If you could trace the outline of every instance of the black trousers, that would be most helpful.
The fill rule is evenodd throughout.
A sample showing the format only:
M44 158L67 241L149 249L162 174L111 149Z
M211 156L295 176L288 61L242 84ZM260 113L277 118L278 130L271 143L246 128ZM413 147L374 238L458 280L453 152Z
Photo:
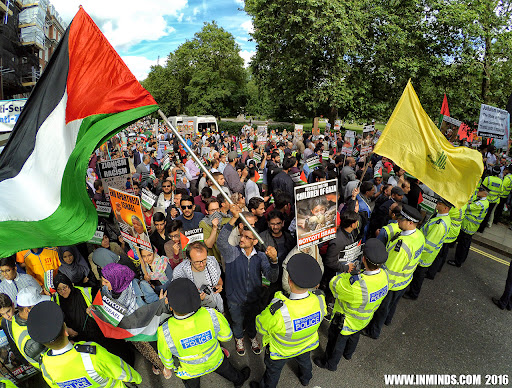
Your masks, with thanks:
M244 377L242 373L233 367L227 358L224 358L221 364L214 372L218 374L226 379L236 385L240 385L243 381ZM200 377L190 379L184 379L182 380L186 388L200 388Z
M456 241L446 244L445 242L443 245L431 266L428 268L427 275L428 278L433 279L437 273L441 271L442 268L446 261L450 248L454 247L456 243Z
M419 296L423 282L427 274L429 267L422 267L418 265L413 275L413 278L410 284L410 288L409 289L408 294L414 298L416 298Z
M463 264L466 261L469 251L473 235L470 235L461 230L458 237L457 241L457 245L455 255L455 263L459 266Z
M483 221L482 222L479 227L478 232L483 233L488 224L490 217L494 208L496 207L497 203L491 203L485 216Z
M397 305L399 301L402 297L406 290L406 288L396 291L389 291L388 293L379 307L375 312L373 317L370 323L367 327L368 334L373 338L378 338L384 324L389 325L391 324Z
M293 359L297 361L299 368L299 380L307 386L312 377L312 365L309 351L293 358L274 360L270 358L270 354L267 347L265 354L264 362L266 367L264 375L260 383L260 388L273 388L277 387L282 369L288 361ZM293 386L297 384L289 384Z
M501 219L502 214L506 203L508 198L506 197L504 198L500 198L500 200L496 208L494 217L493 224L497 224Z
M328 341L323 359L326 363L326 367L330 370L335 371L342 356L346 359L350 360L357 346L360 336L360 331L357 332L350 335L342 335L337 325L331 323L328 330Z
M512 264L509 268L504 291L499 301L500 306L509 310L511 310L512 308Z

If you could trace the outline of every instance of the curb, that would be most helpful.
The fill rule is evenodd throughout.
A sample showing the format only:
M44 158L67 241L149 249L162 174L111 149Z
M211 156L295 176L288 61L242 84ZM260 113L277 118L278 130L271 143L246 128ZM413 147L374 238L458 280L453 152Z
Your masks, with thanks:
M495 252L503 255L508 256L512 255L512 246L510 246L498 243L495 241L485 237L480 234L476 233L473 237L473 241L479 245Z

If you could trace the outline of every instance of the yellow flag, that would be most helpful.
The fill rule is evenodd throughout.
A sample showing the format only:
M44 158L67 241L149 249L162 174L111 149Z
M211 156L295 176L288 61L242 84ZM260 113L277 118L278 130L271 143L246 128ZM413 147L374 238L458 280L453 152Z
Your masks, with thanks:
M481 153L466 147L455 147L451 145L425 112L410 81L409 81L384 130L374 150L377 154L387 157L424 183L436 193L449 201L458 208L464 205L472 195L484 169Z

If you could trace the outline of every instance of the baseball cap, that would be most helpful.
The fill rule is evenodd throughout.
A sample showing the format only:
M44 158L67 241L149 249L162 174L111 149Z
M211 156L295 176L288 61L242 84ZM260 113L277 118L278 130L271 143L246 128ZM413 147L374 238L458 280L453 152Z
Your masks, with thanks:
M392 188L391 193L392 194L403 196L404 194L404 192L401 187L397 186L396 186Z
M228 153L228 161L231 162L235 160L238 156L238 153L236 151L232 151Z

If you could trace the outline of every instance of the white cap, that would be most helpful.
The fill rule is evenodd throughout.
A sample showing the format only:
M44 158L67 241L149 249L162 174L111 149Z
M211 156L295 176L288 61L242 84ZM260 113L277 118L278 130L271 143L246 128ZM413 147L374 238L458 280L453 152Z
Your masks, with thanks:
M39 290L32 286L21 289L17 295L16 300L18 306L25 307L30 307L34 306L40 302L45 301L49 301L52 299L46 295L41 295Z

